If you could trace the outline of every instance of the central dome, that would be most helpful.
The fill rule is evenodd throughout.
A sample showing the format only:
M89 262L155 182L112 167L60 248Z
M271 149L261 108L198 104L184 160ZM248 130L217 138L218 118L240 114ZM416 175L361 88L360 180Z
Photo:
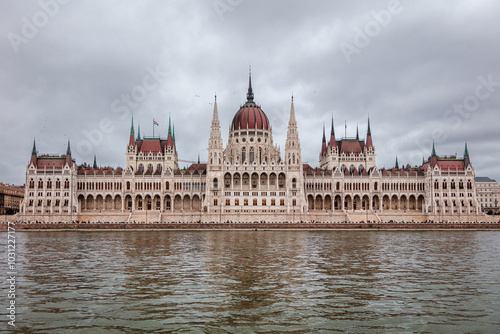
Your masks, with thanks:
M249 76L249 86L247 96L247 101L238 111L235 115L232 122L231 130L255 129L260 130L269 130L269 120L264 112L253 100L254 97L251 84L251 76Z
M259 106L252 102L246 102L239 110L235 115L232 122L231 130L252 129L269 130L269 121L266 115Z

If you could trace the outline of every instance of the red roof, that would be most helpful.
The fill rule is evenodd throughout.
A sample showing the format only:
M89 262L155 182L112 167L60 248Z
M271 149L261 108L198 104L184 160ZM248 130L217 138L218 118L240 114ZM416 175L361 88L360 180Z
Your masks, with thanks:
M39 169L45 169L43 168L52 169L62 169L64 166L66 161L65 156L60 157L58 156L42 156L37 158L37 163L36 167Z
M157 139L147 139L143 140L142 144L139 151L144 153L148 153L152 152L153 154L157 154L157 153L162 151L161 144L160 145L160 140L159 138Z
M259 106L252 102L246 102L239 110L235 115L233 119L231 129L233 130L248 129L252 129L269 130L269 121L266 115Z
M455 160L453 161L438 161L438 165L441 170L454 170L463 171L464 169L464 164L462 160Z
M364 143L362 141L346 139L341 140L337 143L341 146L340 151L342 153L348 154L353 153L357 154L362 153L364 147Z

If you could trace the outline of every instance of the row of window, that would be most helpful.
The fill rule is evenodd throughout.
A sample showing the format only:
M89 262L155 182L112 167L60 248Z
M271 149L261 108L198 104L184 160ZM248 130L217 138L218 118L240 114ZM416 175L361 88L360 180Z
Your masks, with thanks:
M445 180L443 180L441 184L441 190L447 190L448 188L448 182ZM450 189L452 190L456 189L456 182L453 180L451 180L450 185ZM439 181L435 181L434 184L434 188L435 190L439 190L440 188L440 183ZM463 188L464 190L464 183L461 179L458 183L458 188L462 190ZM469 179L467 182L467 189L470 190L472 189L472 183Z
M122 183L120 182L77 182L77 189L80 190L122 190Z
M249 204L249 200L244 198L242 202L243 206L248 206ZM258 199L254 198L252 202L253 207L258 205ZM234 202L234 206L240 206L240 199L235 199ZM225 200L225 205L227 206L231 206L231 202L230 198ZM270 205L272 206L276 206L276 199L271 199L270 201ZM262 207L267 205L267 200L262 198L261 203ZM280 198L279 203L280 207L285 205L285 200ZM214 206L218 206L218 200L214 198ZM296 199L292 199L292 206L296 206Z
M45 184L46 189L52 189L53 185L53 181L49 178ZM61 187L61 180L57 178L54 185L56 189L60 189ZM44 182L41 178L38 181L38 189L44 189ZM29 182L29 189L35 189L35 181L36 180L32 179ZM64 189L69 189L69 181L67 178L64 182Z
M57 207L61 205L61 201L59 199L55 199L54 203L54 207L55 205ZM47 199L46 202L46 206L49 207L51 206L53 202L52 201L51 199ZM41 199L37 201L37 206L40 207L43 205L43 200ZM67 199L63 201L63 206L67 207L69 204L69 199L68 201ZM28 206L34 206L34 200L30 200Z

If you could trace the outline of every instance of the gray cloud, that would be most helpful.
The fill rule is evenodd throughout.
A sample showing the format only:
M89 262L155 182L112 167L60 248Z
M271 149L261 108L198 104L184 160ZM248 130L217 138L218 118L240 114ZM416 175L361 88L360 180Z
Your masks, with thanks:
M430 154L430 143L435 140L438 154L462 156L466 140L477 174L500 179L498 150L500 139L498 133L500 85L467 116L446 112L474 95L481 76L500 83L500 72L497 59L500 3L493 1L400 1L387 24L376 23L390 7L392 1L318 1L314 2L226 1L95 1L58 3L54 0L34 2L3 1L0 13L0 70L1 142L0 179L10 183L24 183L24 174L34 136L40 153L65 153L66 139L70 138L77 163L91 162L95 152L101 165L124 166L131 111L136 125L140 122L142 134L151 135L153 117L161 124L154 132L166 136L169 113L174 121L180 160L196 160L198 152L205 161L214 96L216 92L224 139L234 114L245 100L248 66L252 65L252 80L256 100L273 122L275 143L284 148L291 93L294 98L304 160L316 167L320 150L322 125L329 127L333 115L337 137L343 135L346 120L348 136L353 136L358 123L361 137L365 136L367 118L369 114L379 167L392 167L397 154L401 163L415 165ZM152 68L164 72L164 78L127 112L115 112L116 101L138 89ZM84 151L85 132L98 131L101 120L109 120L112 129L102 133L100 142ZM35 35L13 48L11 41L13 34L22 35L27 21L40 24ZM340 46L347 44L353 45L361 32L370 35L368 43L347 59ZM223 13L214 5L227 4ZM41 13L51 11L45 23Z

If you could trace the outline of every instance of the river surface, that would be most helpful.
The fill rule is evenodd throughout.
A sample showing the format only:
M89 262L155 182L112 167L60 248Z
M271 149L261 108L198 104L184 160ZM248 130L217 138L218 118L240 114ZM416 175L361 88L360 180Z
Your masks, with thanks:
M500 333L500 231L330 231L124 231L16 232L16 306L16 328L18 333L366 333ZM10 328L6 314L7 300L6 233L1 233L2 288L0 333Z

